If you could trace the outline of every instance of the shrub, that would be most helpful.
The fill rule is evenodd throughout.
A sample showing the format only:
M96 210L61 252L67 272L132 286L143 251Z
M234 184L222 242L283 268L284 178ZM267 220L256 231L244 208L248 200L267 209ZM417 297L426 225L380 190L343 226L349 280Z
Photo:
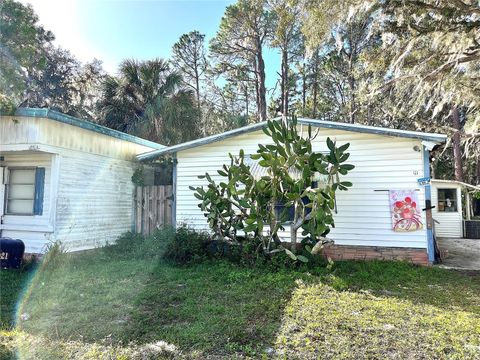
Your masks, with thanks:
M230 165L224 165L213 178L211 174L200 175L199 179L206 179L206 186L190 187L196 198L200 200L199 207L203 212L216 239L236 242L239 232L255 237L263 242L262 251L266 254L283 250L295 261L308 262L307 256L294 254L298 251L297 232L312 239L313 245L330 240L325 237L334 225L334 221L332 212L335 207L335 194L337 190L348 190L352 183L340 180L340 175L344 176L354 169L354 165L345 163L349 157L348 149L349 142L338 147L336 142L327 137L326 144L330 152L326 154L313 151L312 142L317 135L312 133L312 127L308 126L308 136L298 130L296 117L287 123L269 120L263 131L274 143L265 146L259 143L257 153L248 156L240 149L238 156L230 155ZM288 223L290 228L290 244L282 243L279 233ZM264 169L265 175L259 178L252 173L252 161Z
M239 263L241 259L242 255L243 245L242 243L235 243L218 240L211 240L207 246L207 255L212 258L221 259L225 259L235 263Z
M172 226L168 226L161 229L156 230L153 234L145 238L143 249L144 253L149 254L154 254L156 255L163 254L165 250L168 245L175 237L176 229Z
M15 105L12 99L7 96L4 94L0 94L0 115L14 115L15 111Z
M210 243L211 243L209 235L205 233L196 232L195 230L184 227L180 227L176 232L172 240L167 245L163 257L165 259L173 262L177 264L185 264L198 263L203 261L209 257L209 252L208 248Z
M104 247L103 250L106 255L121 258L128 258L132 257L141 258L148 258L161 256L167 245L175 236L175 229L172 227L167 227L165 228L156 230L152 235L146 237L140 234L128 232L120 236L115 243Z
M114 257L129 257L138 255L140 252L139 248L143 248L145 239L141 234L137 234L132 232L126 232L117 239L114 244L110 244L104 247L103 250L106 255Z
M302 240L302 245L299 249L296 256L302 256L309 259L306 263L299 260L295 261L281 248L275 251L268 253L263 252L263 241L256 237L237 237L237 243L219 240L212 240L210 234L203 232L198 232L184 225L176 230L172 227L157 230L151 236L145 237L139 234L128 232L119 237L116 242L103 248L104 254L108 257L113 257L122 259L134 257L140 259L161 257L166 260L178 265L183 265L199 263L208 260L224 260L247 267L263 268L270 271L288 270L311 269L319 265L319 263L325 264L324 260L313 255L305 248L308 242Z

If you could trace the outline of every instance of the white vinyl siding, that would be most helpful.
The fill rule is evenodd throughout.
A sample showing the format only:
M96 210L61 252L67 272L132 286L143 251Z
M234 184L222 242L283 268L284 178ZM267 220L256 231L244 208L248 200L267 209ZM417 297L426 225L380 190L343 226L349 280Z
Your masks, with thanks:
M327 136L337 141L337 146L347 142L351 143L349 151L351 155L348 161L357 167L343 179L353 182L353 187L348 191L338 191L336 197L338 213L334 215L336 226L329 235L337 244L350 245L383 246L426 248L427 244L425 228L419 231L403 233L393 232L391 222L388 189L418 189L419 203L425 204L424 188L417 183L417 179L423 176L423 157L421 152L414 151L414 145L422 147L419 140L408 139L327 129L321 129L314 143L314 151L327 152L326 141ZM237 154L241 148L248 154L256 153L258 143L267 144L270 138L258 131L190 149L177 153L177 196L176 200L177 218L177 225L184 223L199 229L206 230L208 226L205 218L198 207L198 201L188 186L198 186L206 184L205 180L198 179L198 175L208 172L215 181L222 178L216 173L223 163L229 164L228 153ZM425 214L421 213L422 223L425 224Z
M63 150L61 154L57 206L55 238L63 243L70 250L79 250L102 246L108 243L113 243L122 234L132 229L133 213L133 197L134 185L131 180L135 167L134 163L102 156L74 151Z
M461 195L461 186L457 184L453 183L436 182L433 179L432 184L432 206L436 206L432 211L433 220L436 220L434 225L435 227L435 236L440 237L461 238L463 235L463 225ZM450 189L454 190L456 195L454 200L457 202L457 211L439 211L439 205L438 190L440 189Z
M18 117L0 116L0 152L13 150L16 151L39 151L56 152L60 148L105 156L118 159L133 161L136 155L153 150L152 148L105 135L85 129L46 118Z

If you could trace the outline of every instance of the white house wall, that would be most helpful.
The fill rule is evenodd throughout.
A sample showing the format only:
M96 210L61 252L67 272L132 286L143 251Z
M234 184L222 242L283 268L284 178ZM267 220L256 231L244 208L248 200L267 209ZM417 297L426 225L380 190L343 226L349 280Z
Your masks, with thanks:
M0 152L4 145L17 144L33 144L38 143L40 134L39 133L39 119L33 118L20 118L8 116L0 116Z
M392 232L388 190L393 189L418 189L419 204L424 204L424 189L417 184L417 179L423 176L423 153L412 150L415 145L422 147L419 140L401 138L326 129L322 129L314 142L314 151L327 151L326 138L328 135L340 145L350 141L350 157L348 161L357 167L343 179L353 182L353 187L347 192L337 191L337 208L338 212L335 216L335 227L329 235L338 245L356 245L427 248L426 229L405 233ZM177 225L186 224L200 230L208 230L206 219L198 206L198 201L188 186L206 185L206 181L197 178L207 171L216 181L221 179L217 172L221 165L229 163L228 153L236 154L243 148L246 154L256 153L258 143L267 144L270 138L258 131L202 146L177 152L177 184L176 213ZM422 214L422 221L425 225L425 214Z
M463 230L462 207L460 186L456 184L452 184L432 181L432 206L436 206L432 211L432 218L439 222L435 222L435 235L438 237L442 237L461 238L463 235ZM458 210L457 212L438 212L438 189L456 189Z
M43 219L49 219L53 233L44 234L34 230L38 224L32 224L21 217L12 218L16 227L15 232L4 230L1 234L25 240L27 252L40 252L48 242L58 240L70 251L91 248L114 242L121 234L132 229L133 221L133 194L134 186L131 180L132 175L138 164L134 159L136 155L152 150L152 148L102 134L46 118L14 117L0 117L0 155L17 153L19 156L32 151L55 160L49 165L45 162L32 158L32 166L46 166L46 182ZM52 176L57 181L52 188L52 192L47 192ZM51 203L49 196L53 196Z
M133 160L136 155L153 150L152 148L142 145L109 136L53 120L45 118L22 117L16 116L2 116L0 119L0 151L7 147L12 148L16 146L20 149L41 150L45 150L45 146L79 151L85 153L96 154L119 159L129 160Z
M132 230L133 212L133 195L134 186L131 180L135 167L134 163L98 155L75 151L63 150L61 154L60 167L60 174L58 190L56 225L55 238L64 244L68 250L79 250L102 246L108 243L113 243L122 233Z

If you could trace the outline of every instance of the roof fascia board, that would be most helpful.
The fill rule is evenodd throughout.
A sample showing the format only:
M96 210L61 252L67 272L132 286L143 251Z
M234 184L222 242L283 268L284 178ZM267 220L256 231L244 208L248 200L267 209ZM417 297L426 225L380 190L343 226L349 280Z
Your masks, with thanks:
M222 133L202 138L179 144L169 147L162 149L149 152L142 154L136 156L137 160L141 161L145 161L154 159L159 156L174 153L183 150L204 145L247 133L259 130L265 126L265 122L248 125L244 127L232 130Z
M476 191L480 191L480 186L478 186L455 180L451 180L435 179L431 179L432 182L442 183L449 184L454 184L458 185L475 190Z
M147 140L109 128L81 119L52 110L43 108L18 108L15 113L15 116L42 118L48 118L48 119L79 127L88 130L129 142L156 149L162 149L166 146Z
M400 137L418 139L441 143L446 141L447 136L442 134L429 133L425 133L410 131L378 127L356 124L340 123L322 120L318 120L302 118L298 118L298 123L308 124L319 127L355 132L367 133L386 136Z
M438 143L444 143L448 136L441 134L433 134L409 131L400 130L353 124L341 123L319 120L302 118L298 118L298 124L310 125L322 128L326 128L354 132L367 133L385 136L399 137L426 140ZM138 161L145 161L152 160L162 155L170 154L219 141L235 136L262 129L266 122L252 124L241 128L232 130L219 134L175 145L170 147L141 154L136 157ZM275 118L271 120L278 120L281 118Z

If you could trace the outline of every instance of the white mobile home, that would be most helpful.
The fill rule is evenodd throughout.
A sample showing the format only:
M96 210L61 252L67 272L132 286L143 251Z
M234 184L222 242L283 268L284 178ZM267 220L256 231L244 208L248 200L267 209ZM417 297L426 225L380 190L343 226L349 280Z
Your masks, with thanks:
M161 149L161 145L89 122L46 109L19 109L14 116L0 116L0 236L20 239L25 242L27 253L40 253L49 242L60 241L70 250L87 249L111 243L121 234L132 229L133 219L133 185L131 177L136 167L135 156L146 151Z
M379 258L386 259L408 259L414 262L425 264L434 260L433 232L424 210L426 201L430 199L430 185L423 186L416 180L429 176L429 148L446 140L446 135L424 133L308 119L298 119L299 127L311 125L320 131L314 142L314 150L320 152L327 151L326 138L331 137L339 145L350 143L349 151L351 155L349 161L357 167L344 178L354 184L349 191L337 193L336 203L335 226L329 235L336 243L329 250L329 256L338 259L354 258L359 259ZM220 180L217 170L224 164L229 164L229 153L237 154L241 148L248 154L256 153L258 143L267 144L272 140L262 132L263 122L217 135L153 151L136 157L141 161L150 160L172 153L176 158L176 164L174 184L176 197L174 205L177 225L184 223L197 229L204 230L208 229L207 221L198 206L198 201L188 186L199 186L207 183L197 177L207 172L215 179ZM397 232L392 227L391 200L392 191L411 191L419 203L415 204L422 226L415 231Z

